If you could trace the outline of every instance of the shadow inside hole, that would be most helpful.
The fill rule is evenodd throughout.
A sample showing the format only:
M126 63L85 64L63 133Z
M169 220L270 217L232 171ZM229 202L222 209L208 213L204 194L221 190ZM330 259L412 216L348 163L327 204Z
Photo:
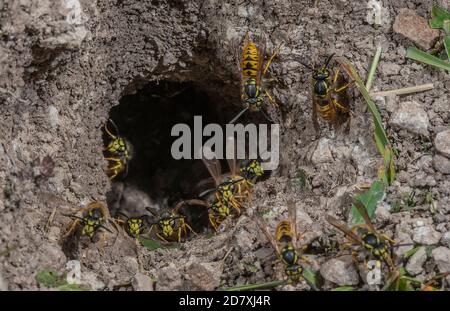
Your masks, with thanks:
M241 109L239 105L231 106L223 99L210 97L193 83L182 83L164 81L150 83L134 94L125 96L120 100L120 104L112 108L110 112L110 117L117 126L120 135L127 141L131 154L126 175L118 176L113 183L113 191L108 194L108 203L113 215L119 210L131 216L139 216L146 212L144 206L134 206L132 210L141 212L130 212L129 202L137 202L133 205L140 205L138 198L134 199L128 196L138 196L140 191L145 193L157 207L159 211L170 209L177 203L183 200L196 198L203 189L199 188L199 183L210 176L202 161L198 159L187 159L175 160L171 153L172 144L178 137L172 137L171 132L174 125L179 124L186 124L191 130L191 147L194 139L194 116L202 116L202 126L212 123L220 124L225 132L225 126ZM208 225L208 216L205 207L190 206L183 209L182 213L187 217L187 222L198 232ZM240 118L239 123L246 124L250 122L259 123L267 123L262 115L254 114L245 114ZM228 172L228 166L226 160L221 160L222 173ZM140 190L138 191L123 191L126 187ZM105 146L110 138L105 135ZM193 157L194 151L192 146L191 152ZM203 143L209 138L204 137ZM120 184L122 188L114 187Z

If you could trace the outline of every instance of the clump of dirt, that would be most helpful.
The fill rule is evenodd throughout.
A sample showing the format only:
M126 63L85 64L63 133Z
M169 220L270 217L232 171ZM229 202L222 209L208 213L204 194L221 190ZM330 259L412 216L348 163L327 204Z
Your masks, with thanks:
M376 98L379 109L396 153L397 178L378 207L375 224L397 239L427 246L424 263L411 269L417 278L424 280L448 268L450 218L448 155L436 149L436 135L448 130L450 81L447 73L405 59L405 48L412 43L392 31L392 25L400 9L407 8L426 18L434 1L398 1L384 4L382 25L375 29L368 19L370 9L365 1L318 1L317 8L309 1L154 1L120 1L111 7L110 1L76 1L36 5L30 0L17 5L9 1L0 13L1 19L0 131L0 289L38 289L35 274L48 266L64 272L68 259L61 248L60 239L69 221L62 213L72 213L93 200L107 202L112 215L121 208L140 214L145 206L165 209L195 193L194 185L208 175L200 161L174 161L170 156L170 126L175 123L191 123L193 115L202 115L205 123L226 123L241 109L239 100L240 82L236 59L237 44L247 32L266 35L268 53L284 43L270 71L276 79L271 90L281 109L268 108L269 116L281 126L280 167L256 185L252 201L240 218L228 218L217 235L202 234L175 248L149 250L125 236L108 233L105 247L99 248L100 241L82 240L77 254L85 280L93 289L143 288L143 284L154 283L154 289L201 290L275 280L283 277L282 266L254 222L254 213L265 213L271 230L287 215L286 199L296 201L300 231L305 231L300 242L309 246L311 267L327 278L327 273L320 268L336 256L336 243L344 240L323 219L327 213L348 221L351 197L363 185L376 179L381 160L373 140L373 124L364 102L357 95L350 131L347 135L316 135L311 117L310 71L299 62L318 63L331 53L347 57L364 78L377 46L382 45L383 54L373 87L377 91L434 82L434 90L401 97ZM105 173L103 125L112 118L133 149L133 155L127 175L111 183ZM425 130L418 134L395 120L404 102L411 102L427 116ZM308 284L301 282L283 289L309 290ZM265 122L258 116L247 116L242 122ZM343 271L343 278L353 283L350 271ZM336 283L327 280L324 289L336 287ZM357 280L355 287L367 289L363 281ZM448 10L447 1L438 1Z

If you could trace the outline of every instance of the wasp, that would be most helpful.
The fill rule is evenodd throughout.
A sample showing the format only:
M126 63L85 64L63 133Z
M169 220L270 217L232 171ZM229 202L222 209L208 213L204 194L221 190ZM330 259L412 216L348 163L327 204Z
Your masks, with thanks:
M265 38L260 42L254 42L250 37L249 32L247 32L244 38L242 46L238 51L240 55L236 58L238 61L238 66L241 78L241 99L244 109L231 121L228 123L234 123L242 114L248 110L253 112L262 111L265 117L270 120L262 109L264 101L263 95L267 97L269 101L274 107L278 107L273 98L263 86L263 79L275 57L279 54L281 44L275 49L274 53L270 56L265 65L264 66L264 61L266 50L266 45Z
M300 261L308 262L307 258L302 256L303 250L307 247L299 247L298 243L297 220L295 204L292 200L287 201L289 219L280 221L276 228L275 235L272 235L269 231L266 223L261 216L256 216L256 221L259 228L266 237L276 252L279 259L281 260L285 267L285 273L290 283L296 283L303 279L303 273L304 269ZM314 290L315 288L314 284L309 284Z
M71 235L77 228L81 223L82 227L81 235L87 236L92 239L97 229L102 228L110 232L112 232L102 224L110 218L108 209L101 203L96 201L90 203L84 208L80 212L84 215L80 216L69 214L63 214L63 216L69 217L73 219L64 237Z
M158 219L150 224L149 235L154 230L157 237L161 240L165 242L178 241L176 242L180 243L183 237L187 236L188 230L195 235L197 235L195 231L192 228L186 221L184 216L178 213L178 212L181 207L185 203L179 204L171 211L166 211L159 215L157 214L149 208L146 209L154 215Z
M119 133L118 129L113 120L109 119L108 120L104 127L106 134L109 136L110 140L104 150L106 154L105 158L108 162L107 174L111 180L115 179L118 175L122 173L126 176L128 168L128 163L130 159L130 153L125 140ZM108 122L114 126L115 132L115 136L108 128Z
M386 235L376 231L364 206L359 200L354 199L353 202L358 211L362 216L366 224L355 225L350 229L332 216L328 215L326 216L326 220L333 226L344 233L349 238L351 243L360 246L371 254L376 260L383 261L387 264L390 271L393 272L397 270L391 255L391 251L394 246L401 246Z
M130 217L124 213L119 211L115 214L125 217L125 220L120 219L116 218L115 221L122 225L125 229L125 230L131 237L138 238L141 234L146 229L146 225L147 221L146 218L148 215L136 217Z
M348 81L349 79L344 76L341 71L342 66L339 60L337 60L338 66L331 70L329 66L334 54L330 54L322 65L315 68L310 67L309 64L301 63L306 67L312 71L312 115L313 123L317 133L320 131L318 119L318 115L336 130L348 120L346 132L348 132L350 124L351 104L349 91L351 87L355 82L354 80Z

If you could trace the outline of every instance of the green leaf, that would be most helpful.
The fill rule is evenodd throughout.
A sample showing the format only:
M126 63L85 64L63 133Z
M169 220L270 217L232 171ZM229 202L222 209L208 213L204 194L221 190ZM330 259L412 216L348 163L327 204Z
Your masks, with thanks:
M351 286L343 286L339 287L336 288L330 290L332 291L353 291L355 288Z
M58 273L55 269L51 268L47 268L42 270L37 273L35 278L38 283L49 287L56 287L67 284L66 280L61 276Z
M445 20L450 20L450 13L444 9L437 5L432 6L431 14L432 18L429 22L430 27L435 29L438 28L443 28L443 24Z
M438 58L428 53L422 51L414 47L409 47L407 50L406 57L435 67L449 71L450 71L450 62L445 61Z
M448 35L444 37L444 45L447 56L447 59L450 59L450 35Z
M385 131L378 108L371 98L369 93L353 65L349 61L342 57L338 57L337 60L343 68L355 81L356 85L358 89L361 93L367 104L369 110L372 114L374 122L375 127L375 131L374 133L376 145L380 153L384 159L386 151L387 145L391 151L391 145ZM393 182L395 177L394 166L394 161L393 157L391 157L389 165L385 167L386 180L389 181L389 184Z
M86 285L80 284L66 284L64 285L59 286L56 288L60 291L89 291L90 289L90 287Z
M446 35L449 36L450 34L450 18L449 20L445 20L443 24L443 29Z
M377 204L384 196L384 187L383 183L379 181L374 181L371 186L370 189L362 194L355 196L355 198L361 202L365 207L367 211L369 216L371 219L374 217ZM352 203L352 210L351 208L352 217L352 221L353 225L364 223L364 220L354 205Z
M302 274L302 275L305 280L314 290L318 290L318 288L320 288L317 272L316 272L309 268L304 268Z
M143 238L144 237L139 237L139 240L142 245L148 249L152 251L161 248L180 248L180 244L176 243L172 243L167 245L164 245L155 240Z
M403 255L403 259L407 259L416 253L421 247L422 246L419 246L415 247L412 249L408 251Z

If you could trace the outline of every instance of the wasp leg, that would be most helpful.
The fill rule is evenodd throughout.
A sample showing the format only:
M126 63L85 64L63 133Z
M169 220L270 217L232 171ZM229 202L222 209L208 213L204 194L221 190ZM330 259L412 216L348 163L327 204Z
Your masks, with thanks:
M65 233L63 237L64 239L71 235L76 228L77 226L80 222L80 220L78 219L76 219L72 221L69 227L69 228L66 233Z
M193 233L194 235L198 236L198 234L194 231L190 225L184 222L185 230L185 234L187 234L186 229L186 228L190 230L189 231Z
M218 225L219 225L214 216L215 215L210 214L208 215L209 219L209 220L211 224L215 231L216 233L218 230Z
M112 172L112 175L109 177L111 181L112 180L119 174L123 167L123 165L120 158L106 157L105 160L114 162L117 164L111 165L113 166L107 168L108 173L109 172Z
M397 242L385 234L381 234L380 236L384 239L388 241L392 244L394 245L398 243Z
M268 69L274 58L278 55L280 50L283 43L281 43L275 50L273 54L271 56L267 62L267 63L263 71L262 75L264 76L268 70Z
M276 108L280 107L279 106L274 100L267 90L264 91L264 92L267 97L268 97L269 101L270 104Z
M162 236L158 233L156 233L157 237L163 241L169 243L169 241L167 240Z

